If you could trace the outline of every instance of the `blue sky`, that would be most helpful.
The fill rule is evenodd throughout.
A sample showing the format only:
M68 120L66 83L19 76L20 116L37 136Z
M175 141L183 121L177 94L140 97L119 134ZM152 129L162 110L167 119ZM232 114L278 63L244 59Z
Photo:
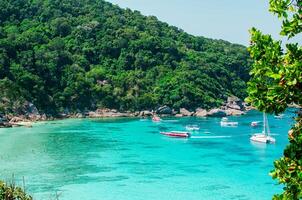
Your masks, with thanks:
M268 0L217 0L213 1L205 0L106 0L122 7L140 11L143 15L151 15L155 16L160 20L178 27L191 34L201 36L218 39L223 39L231 42L245 45L249 45L249 35L248 30L253 26L268 34L272 34L275 39L280 39L279 32L281 23L276 16L268 12Z

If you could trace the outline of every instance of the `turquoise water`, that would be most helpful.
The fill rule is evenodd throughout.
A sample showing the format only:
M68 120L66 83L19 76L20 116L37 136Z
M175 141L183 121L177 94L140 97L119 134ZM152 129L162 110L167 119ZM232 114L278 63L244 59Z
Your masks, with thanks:
M281 156L284 148L287 143L287 132L292 122L291 114L287 113L284 119L279 120L269 115L271 132L276 134L277 143L273 145L265 145L254 144L249 141L249 135L261 131L261 127L254 129L249 126L250 121L262 120L262 114L254 111L245 116L229 118L240 123L237 128L224 128L219 126L220 118L206 118L202 119L192 118L177 118L167 119L159 123L154 123L150 120L130 119L100 120L78 119L37 123L33 128L22 128L0 129L0 179L10 180L13 173L17 183L21 184L24 176L27 191L34 195L34 199L54 199L55 193L59 195L59 200L181 200L185 199L196 200L204 199L213 200L221 199L248 200L263 200L270 199L273 194L282 191L282 187L276 184L268 174L273 167L273 160ZM187 124L197 124L202 128L199 132L193 134L193 138L187 139L181 139L169 138L159 134L159 131L172 130L184 130Z

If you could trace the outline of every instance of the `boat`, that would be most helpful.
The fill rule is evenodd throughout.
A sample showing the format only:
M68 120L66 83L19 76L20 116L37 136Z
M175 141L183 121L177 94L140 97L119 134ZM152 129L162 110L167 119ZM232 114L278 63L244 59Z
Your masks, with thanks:
M273 116L277 119L283 119L284 115L285 114L280 114Z
M220 123L221 126L228 127L233 127L238 126L238 122L232 122L228 121L228 119L229 118L223 117Z
M187 125L186 128L186 130L191 131L196 131L200 130L200 127L197 125Z
M260 122L258 121L255 121L251 122L251 124L252 127L257 127L258 126Z
M268 123L268 120L265 112L263 112L263 129L262 133L257 133L251 136L250 140L254 142L264 143L268 143L273 144L276 142L275 138L271 137L270 135L270 131Z
M152 119L153 122L160 122L161 120L161 118L157 116L153 116Z
M169 132L159 132L163 135L165 135L170 137L183 138L189 138L191 136L190 133L186 132L178 131L171 131Z

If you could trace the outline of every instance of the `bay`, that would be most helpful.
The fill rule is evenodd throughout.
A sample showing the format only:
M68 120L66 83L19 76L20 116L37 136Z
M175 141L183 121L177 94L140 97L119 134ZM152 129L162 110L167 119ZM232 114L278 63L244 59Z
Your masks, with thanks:
M279 119L269 116L269 120L271 131L278 142L273 145L251 143L249 139L250 135L257 132L261 132L261 127L255 128L250 128L250 122L262 120L262 114L252 110L246 115L238 117L229 117L230 120L239 122L239 127L220 127L220 118L165 118L161 123L155 123L148 119L71 119L37 123L31 128L22 128L0 129L0 179L10 181L13 175L16 183L22 186L22 180L24 176L26 191L33 195L34 199L54 199L56 192L61 200L117 200L151 200L158 199L175 200L188 199L192 200L207 199L261 200L270 199L273 194L282 192L282 187L268 175L273 168L273 161L281 156L284 148L288 144L287 132L292 124L293 111L288 111L283 119ZM200 126L200 131L192 133L192 137L188 139L182 139L170 138L159 134L160 131L183 130L188 123Z

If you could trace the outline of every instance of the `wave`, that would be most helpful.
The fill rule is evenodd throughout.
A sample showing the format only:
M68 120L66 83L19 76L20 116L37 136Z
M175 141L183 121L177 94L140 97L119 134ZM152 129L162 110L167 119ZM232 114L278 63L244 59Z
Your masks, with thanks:
M196 139L208 139L223 138L230 138L233 136L193 136L189 138Z

